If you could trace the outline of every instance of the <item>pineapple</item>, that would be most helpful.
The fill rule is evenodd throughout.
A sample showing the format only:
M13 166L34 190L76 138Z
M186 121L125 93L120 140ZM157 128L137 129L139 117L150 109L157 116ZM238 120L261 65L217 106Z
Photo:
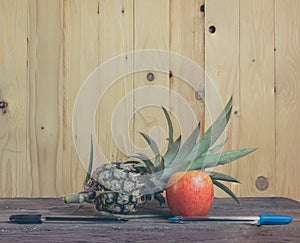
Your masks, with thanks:
M92 203L97 211L106 211L117 214L127 214L135 211L137 206L155 198L161 204L166 203L162 193L166 188L167 182L171 175L178 171L197 170L203 170L220 165L223 165L242 157L256 150L251 148L224 152L218 152L224 145L226 141L213 147L214 144L224 130L229 120L232 108L232 97L228 102L224 110L203 136L199 138L200 123L181 147L181 135L174 142L173 133L173 126L169 114L163 106L162 109L167 120L169 132L167 152L162 156L159 153L158 148L154 140L146 134L140 133L147 142L155 155L154 164L145 154L140 154L131 157L132 160L125 162L114 162L105 164L95 169L91 177L91 172L93 156L93 152L91 148L90 166L86 178L83 192L65 195L64 199L66 203L81 203L85 202ZM240 203L233 192L220 181L239 182L235 178L221 173L205 171L207 172L215 185L223 190L233 198L238 203Z

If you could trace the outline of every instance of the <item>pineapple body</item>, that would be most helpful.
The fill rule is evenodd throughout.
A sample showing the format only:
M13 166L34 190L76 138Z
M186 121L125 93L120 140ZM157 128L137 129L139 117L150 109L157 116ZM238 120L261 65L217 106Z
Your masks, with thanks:
M85 187L87 191L96 191L96 196L94 201L94 205L97 211L108 211L112 213L123 214L127 213L134 212L137 205L144 202L144 198L139 192L139 188L143 186L138 179L141 174L138 170L134 169L134 164L129 163L111 162L113 163L108 163L95 169L91 179L90 179Z
M84 193L94 196L90 200L97 211L106 211L117 214L125 214L134 212L137 206L145 203L145 202L154 198L163 203L164 200L161 194L157 192L152 195L143 195L145 184L142 179L142 176L145 172L141 169L135 167L136 163L137 162L129 161L124 163L116 162L108 163L96 168L92 176L86 184ZM86 195L85 198L88 198Z

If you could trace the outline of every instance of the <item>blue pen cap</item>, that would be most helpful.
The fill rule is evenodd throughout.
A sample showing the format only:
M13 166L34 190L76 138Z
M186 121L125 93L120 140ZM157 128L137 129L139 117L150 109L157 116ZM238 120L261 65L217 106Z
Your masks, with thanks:
M260 218L257 224L258 225L278 225L287 224L293 221L291 216L280 215L268 214L263 214L259 216L261 217Z

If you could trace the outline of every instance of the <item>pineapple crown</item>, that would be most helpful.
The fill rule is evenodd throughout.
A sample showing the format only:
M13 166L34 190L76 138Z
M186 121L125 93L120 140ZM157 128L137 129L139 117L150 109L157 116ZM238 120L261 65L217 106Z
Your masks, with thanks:
M183 144L181 134L174 141L173 130L173 126L168 112L163 106L162 109L168 124L168 145L167 152L162 156L160 155L157 144L148 134L140 133L146 141L155 155L154 159L154 163L152 163L149 157L144 154L139 154L130 157L136 158L143 161L135 166L138 167L144 167L148 173L157 175L150 179L155 185L165 189L169 178L173 174L178 171L201 170L227 164L242 157L247 155L255 150L254 148L250 148L225 152L218 152L224 147L226 140L218 145L214 146L215 143L224 131L230 118L232 109L232 96L217 119L204 134L200 138L200 122L196 127L191 134ZM214 184L223 190L238 202L238 200L232 191L220 181L234 182L239 183L239 181L231 176L216 172L209 171L208 174L209 174Z
M196 127L184 143L182 145L182 139L180 134L174 141L173 126L168 112L163 106L162 109L168 124L168 145L166 153L162 156L161 156L156 142L148 135L140 132L141 136L145 139L154 154L154 164L147 155L140 153L130 157L138 160L135 167L143 171L144 171L144 180L146 187L154 192L166 190L168 180L173 173L180 171L197 170L201 170L227 164L242 157L247 155L257 149L251 148L236 150L225 152L218 152L224 147L226 140L216 145L214 145L223 132L227 125L231 115L232 107L232 97L231 97L220 115L204 134L200 138L200 122ZM207 172L211 178L213 183L229 195L238 203L240 202L232 191L220 181L234 182L239 183L239 181L231 176L216 172ZM90 178L92 168L93 152L92 140L91 143L91 148L89 169L87 174L86 181Z

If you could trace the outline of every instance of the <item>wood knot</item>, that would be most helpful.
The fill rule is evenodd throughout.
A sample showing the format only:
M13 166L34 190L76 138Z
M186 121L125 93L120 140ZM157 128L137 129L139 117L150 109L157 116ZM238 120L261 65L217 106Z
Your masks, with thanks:
M8 104L5 100L1 99L0 100L0 111L2 114L3 115L7 113Z
M256 187L259 191L265 191L267 190L269 186L269 182L267 178L263 176L258 176L255 183Z
M197 100L204 101L204 97L205 95L204 90L200 89L195 92L195 97Z
M213 25L209 26L209 29L208 29L211 34L214 34L216 31L216 27Z
M153 73L151 72L149 72L146 77L149 82L150 82L154 81L155 77Z

